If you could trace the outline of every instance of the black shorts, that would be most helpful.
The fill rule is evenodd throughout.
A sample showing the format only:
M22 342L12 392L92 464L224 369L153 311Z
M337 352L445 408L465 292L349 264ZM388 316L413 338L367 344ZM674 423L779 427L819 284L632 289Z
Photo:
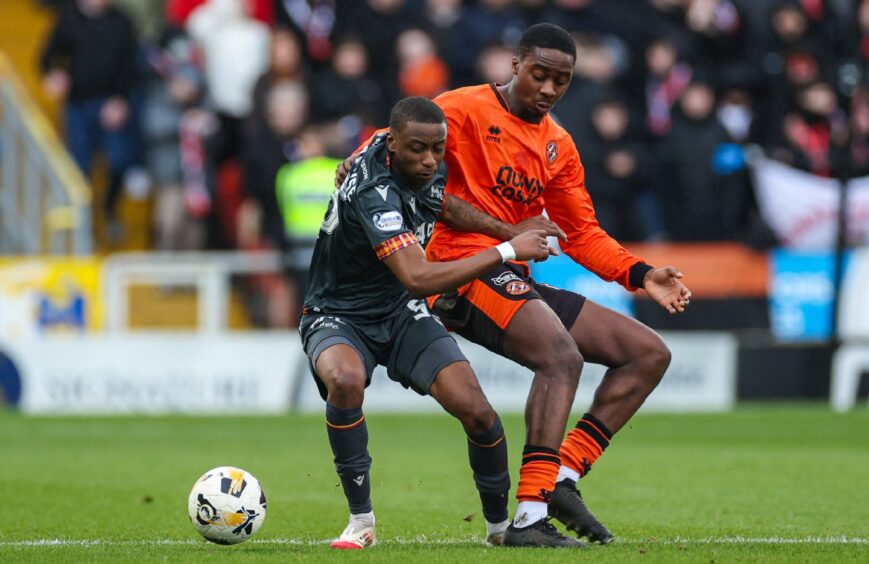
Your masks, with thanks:
M304 315L301 320L300 331L304 349L309 359L309 366L323 400L327 397L326 387L317 375L315 369L318 356L328 348L337 344L345 344L355 349L363 360L367 374L365 386L369 386L375 366L379 364L386 367L389 378L422 395L427 395L436 376L442 369L456 362L466 360L455 340L436 317L432 314L423 300L411 299L406 305L389 318L376 322L359 322L347 317L324 314Z
M519 264L507 263L497 267L484 276L477 279L454 293L443 294L429 299L430 306L450 330L498 354L503 355L503 342L506 329L518 310L529 300L542 299L556 314L568 330L573 326L586 300L582 295L535 281L525 274L524 268Z

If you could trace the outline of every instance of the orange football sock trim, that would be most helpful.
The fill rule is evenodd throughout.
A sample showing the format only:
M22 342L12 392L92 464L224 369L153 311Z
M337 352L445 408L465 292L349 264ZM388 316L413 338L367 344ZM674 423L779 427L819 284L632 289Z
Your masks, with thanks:
M520 501L537 501L548 502L550 495L554 488L561 462L558 452L553 449L540 446L526 445L523 451L522 464L520 468L520 474L516 497Z
M560 451L561 460L563 465L577 472L581 477L587 474L596 460L600 457L609 444L612 434L603 423L587 412L577 423L574 429L570 431L561 446Z
M329 428L336 430L344 431L348 431L356 428L360 425L366 420L363 414L357 421L346 425L336 425L326 420L326 423Z

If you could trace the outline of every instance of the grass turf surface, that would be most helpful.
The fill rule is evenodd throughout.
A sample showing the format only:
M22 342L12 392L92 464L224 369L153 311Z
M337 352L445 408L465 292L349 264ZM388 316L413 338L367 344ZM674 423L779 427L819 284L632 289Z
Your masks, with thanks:
M498 549L481 546L485 528L466 458L466 448L459 424L447 416L368 415L373 491L380 546L365 551L337 554L324 543L346 525L347 512L320 416L228 418L35 418L0 412L0 561L228 561L347 560L390 562L524 561L544 562L590 559L600 562L869 561L869 411L834 416L823 406L750 407L722 415L639 415L624 429L581 486L587 503L619 537L615 544L578 553L545 549ZM259 477L268 497L270 512L256 540L230 548L201 542L186 516L186 498L193 481L210 467L237 464ZM510 447L514 487L524 431L521 417L504 417Z

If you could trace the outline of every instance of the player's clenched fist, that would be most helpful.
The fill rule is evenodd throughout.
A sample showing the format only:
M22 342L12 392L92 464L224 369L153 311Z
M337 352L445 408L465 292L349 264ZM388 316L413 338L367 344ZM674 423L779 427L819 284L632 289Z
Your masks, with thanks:
M545 260L551 255L558 255L558 250L549 247L546 237L546 231L542 230L531 230L520 234L509 241L515 252L517 260L523 261L530 260L541 261Z

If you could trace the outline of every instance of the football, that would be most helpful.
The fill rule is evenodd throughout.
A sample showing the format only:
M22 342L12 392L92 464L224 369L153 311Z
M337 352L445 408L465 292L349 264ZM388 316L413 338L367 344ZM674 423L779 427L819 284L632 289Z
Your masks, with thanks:
M219 544L237 544L250 539L262 527L266 514L266 497L258 481L254 476L242 469L233 467L217 467L207 472L195 482L188 498L188 515L195 529L207 540Z

